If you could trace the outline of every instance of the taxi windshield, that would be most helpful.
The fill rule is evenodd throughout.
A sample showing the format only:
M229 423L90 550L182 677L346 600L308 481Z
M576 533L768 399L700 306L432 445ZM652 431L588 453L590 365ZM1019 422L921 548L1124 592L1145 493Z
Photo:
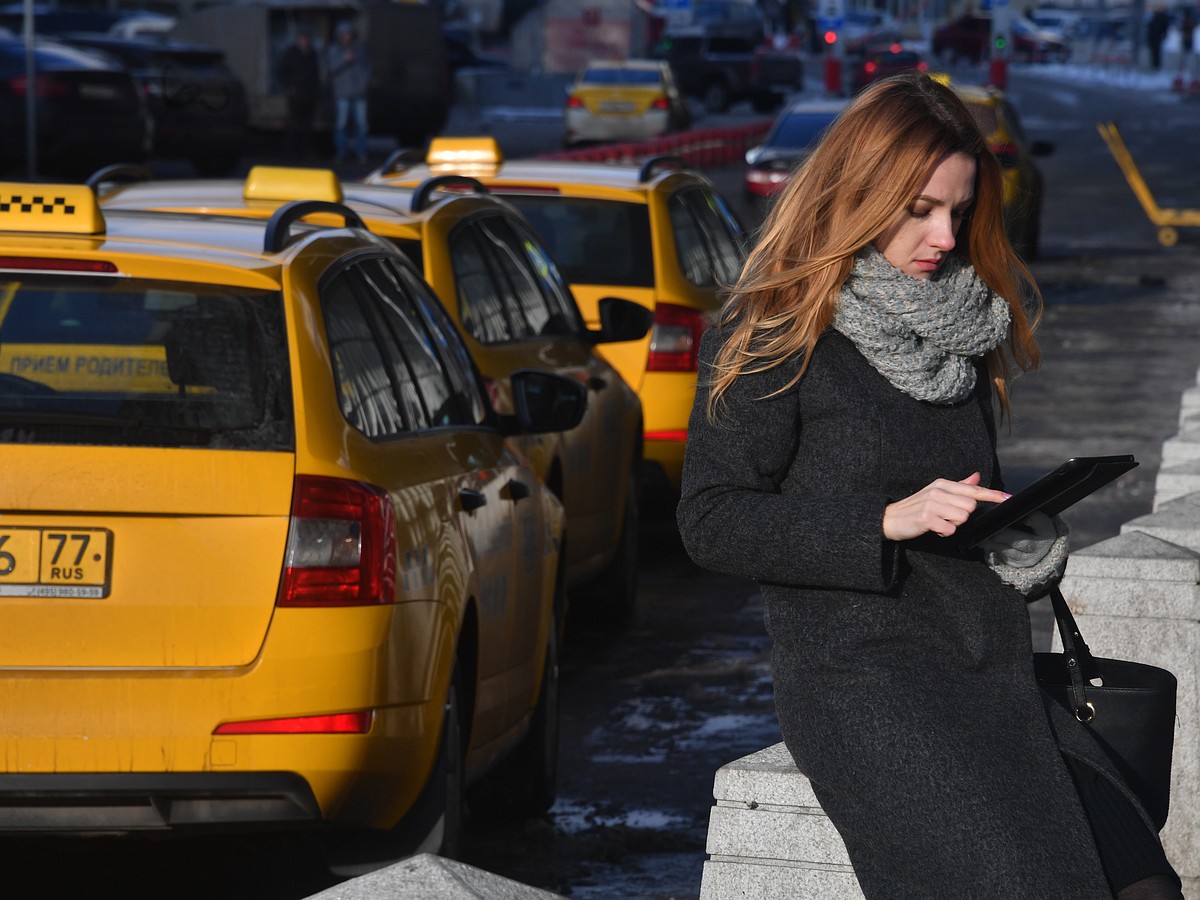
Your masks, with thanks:
M13 443L288 450L295 446L282 300L275 292L153 280L100 278L70 275L0 273L0 442Z
M630 287L654 287L654 266L648 209L645 205L619 201L517 194L506 194L504 198L518 208L546 244L566 280L574 284L616 285Z

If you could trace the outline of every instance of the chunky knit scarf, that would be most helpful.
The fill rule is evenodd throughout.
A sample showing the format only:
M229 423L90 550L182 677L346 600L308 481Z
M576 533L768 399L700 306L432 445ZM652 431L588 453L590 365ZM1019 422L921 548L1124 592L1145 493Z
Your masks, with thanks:
M872 245L858 255L851 273L841 290L832 327L850 339L871 364L898 389L919 400L942 404L957 403L969 397L975 385L975 368L971 357L978 357L999 345L1006 335L1011 316L1007 302L982 283L969 263L954 255L947 257L934 278L927 280L908 276L895 268Z

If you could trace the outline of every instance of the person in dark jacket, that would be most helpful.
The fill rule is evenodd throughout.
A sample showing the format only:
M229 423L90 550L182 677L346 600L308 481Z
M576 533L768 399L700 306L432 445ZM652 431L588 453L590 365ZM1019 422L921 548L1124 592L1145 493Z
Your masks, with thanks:
M1148 20L1146 28L1146 39L1150 57L1151 70L1160 71L1162 63L1162 49L1170 24L1170 18L1165 9L1158 7L1153 10Z
M335 105L335 151L339 162L345 159L347 151L349 122L353 119L357 160L361 162L367 159L368 117L367 101L372 71L371 63L366 47L359 39L356 28L352 22L344 21L337 26L335 43L328 51L328 75Z
M281 56L277 73L279 82L284 90L287 102L286 147L289 155L302 159L308 156L311 149L313 122L319 100L321 87L320 62L309 31L303 28L297 31L294 39Z
M759 581L770 635L777 715L787 748L843 839L865 897L892 900L972 897L1029 900L1181 898L1180 885L1145 811L1088 730L1057 704L1044 704L1034 676L1027 602L1048 592L1063 574L1068 546L1064 524L1045 517L999 534L984 551L965 549L953 536L979 504L1005 501L996 453L996 422L1010 410L1006 383L1013 369L1030 370L1040 362L1033 334L1041 304L1033 278L1004 237L1000 169L967 109L950 89L915 72L878 81L845 109L776 203L716 325L702 336L700 381L691 418L677 515L682 541L697 564Z

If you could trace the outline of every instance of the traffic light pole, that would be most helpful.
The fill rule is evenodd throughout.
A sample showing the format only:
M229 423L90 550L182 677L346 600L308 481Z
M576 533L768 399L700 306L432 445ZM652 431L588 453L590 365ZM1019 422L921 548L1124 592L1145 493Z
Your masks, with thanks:
M846 0L820 0L818 8L817 25L824 49L824 87L826 95L836 97L843 96L842 55L839 34L844 25L846 10Z
M994 0L991 19L992 35L990 47L990 57L988 83L1002 90L1007 88L1007 64L1010 53L1012 9L1009 0Z

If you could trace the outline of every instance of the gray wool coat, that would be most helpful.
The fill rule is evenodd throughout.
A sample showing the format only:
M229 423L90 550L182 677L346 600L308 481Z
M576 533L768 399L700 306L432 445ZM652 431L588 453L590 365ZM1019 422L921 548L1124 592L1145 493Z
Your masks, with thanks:
M678 522L687 552L702 567L756 579L761 586L772 649L776 709L785 743L845 842L863 891L868 898L1013 898L1017 900L1092 900L1111 896L1089 827L1062 752L1116 777L1102 751L1083 727L1059 707L1045 705L1033 676L1029 616L1023 596L1001 582L978 555L932 535L899 544L882 538L883 508L941 477L960 479L980 470L984 484L1000 485L991 387L981 364L973 397L953 406L920 402L897 390L866 361L848 339L831 330L817 344L810 367L797 386L764 400L796 374L799 358L765 373L740 377L726 396L716 424L706 416L706 380L724 332L711 328L702 340L700 385L689 428Z

